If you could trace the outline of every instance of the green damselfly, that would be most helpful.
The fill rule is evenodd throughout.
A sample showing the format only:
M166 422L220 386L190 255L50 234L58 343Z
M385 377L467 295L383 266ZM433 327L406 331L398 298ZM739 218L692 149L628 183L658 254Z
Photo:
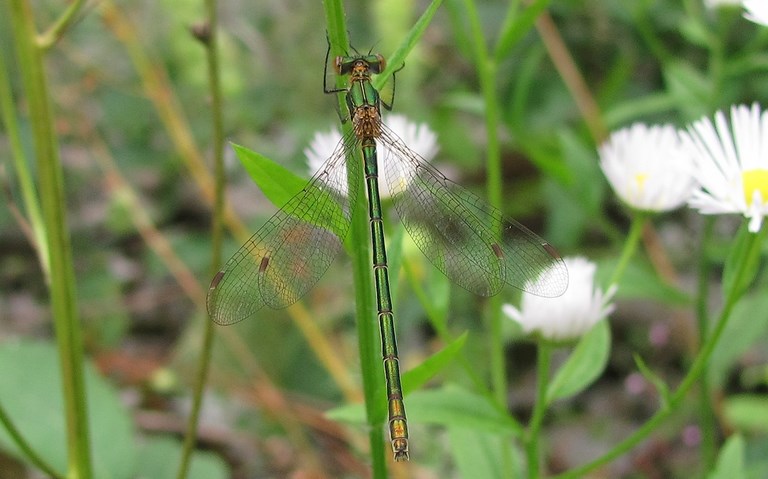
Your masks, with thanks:
M389 410L388 425L395 460L408 460L408 430L401 386L388 274L381 201L379 195L377 145L395 207L407 231L428 259L453 281L471 292L485 296L495 295L507 284L536 295L551 297L560 296L567 289L568 276L566 268L558 253L549 243L448 179L414 152L381 121L381 107L391 109L371 83L371 76L384 72L385 60L380 54L357 54L335 57L334 66L337 75L349 77L348 87L341 89L330 89L324 84L325 93L344 93L352 128L340 141L332 154L304 188L276 213L238 250L213 279L208 293L207 306L212 320L223 325L233 324L251 316L266 305L274 309L287 307L302 297L323 275L334 258L343 248L343 241L350 227L351 211L358 197L356 185L361 166L358 161L346 162L362 152L373 255L373 268Z

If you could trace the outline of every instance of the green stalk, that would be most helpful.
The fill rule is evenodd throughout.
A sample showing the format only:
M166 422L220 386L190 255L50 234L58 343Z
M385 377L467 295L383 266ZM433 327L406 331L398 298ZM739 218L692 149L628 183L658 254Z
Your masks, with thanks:
M629 262L636 251L641 237L641 234L646 222L646 214L638 211L634 212L630 228L621 253L620 258L607 286L618 285Z
M478 13L472 0L465 0L465 5L468 15L477 73L484 102L485 123L487 138L487 181L486 185L489 204L501 211L501 164L500 147L498 135L499 119L495 77L496 71L496 63L489 58ZM502 317L500 313L501 298L493 296L489 301L489 314L490 332L489 343L491 358L491 369L492 381L496 402L501 405L506 405L507 386L503 347L501 336Z
M14 161L14 165L29 222L32 228L34 245L41 267L46 279L46 283L50 284L50 268L47 254L48 250L46 237L38 195L22 143L21 135L14 107L13 97L4 52L0 49L0 110Z
M383 479L387 477L385 453L386 449L383 433L383 424L379 422L377 411L377 401L376 392L385 390L381 366L379 333L377 329L376 314L373 292L373 281L370 264L371 257L367 213L365 201L357 201L352 207L351 225L348 241L355 291L356 323L358 334L358 345L360 357L373 477L375 479ZM349 47L343 5L341 0L324 0L324 5L328 36L331 46L331 55L345 54ZM349 189L355 188L359 192L363 192L363 177L352 175L348 170ZM347 111L342 95L338 95L339 111ZM352 127L350 121L342 123L343 134L348 133ZM361 161L359 151L347 161ZM341 87L340 81L337 77L337 86ZM363 193L357 197L366 197Z
M708 291L711 266L708 256L706 247L711 237L714 224L714 218L708 215L704 220L704 228L699 255L697 291L696 300L696 316L699 335L699 344L704 344L709 333L709 318L707 301L709 297ZM702 439L700 451L703 472L713 470L716 458L716 424L709 383L707 374L703 374L700 379L699 409L700 427L702 434Z
M11 21L21 77L26 90L39 175L39 187L43 217L46 228L48 256L50 263L50 289L52 312L60 362L67 428L68 466L67 478L72 479L90 479L92 472L83 363L83 350L77 314L75 283L70 242L66 221L66 205L63 182L63 177L43 62L43 50L36 45L34 21L30 5L22 0L11 0Z
M211 105L211 118L213 134L213 155L215 180L210 273L211 278L219 270L222 258L224 219L224 189L226 184L223 163L224 159L223 106L220 84L220 69L217 42L218 20L216 0L206 0L205 4L207 17L205 24L193 33L205 45ZM203 395L209 372L213 347L214 331L213 321L208 318L204 322L203 343L194 386L192 407L187 425L177 479L183 479L187 476L196 440Z
M499 210L503 210L502 203L501 154L498 134L499 126L498 98L496 80L497 64L489 55L477 9L472 0L464 0L470 27L470 36L474 53L475 64L483 98L487 144L486 160L487 164L487 174L486 185L489 204ZM505 360L503 337L503 317L501 313L501 296L494 296L489 299L487 320L489 324L488 344L490 357L491 382L495 401L500 408L507 410L507 374ZM508 477L512 474L512 461L509 451L506 447L501 454L503 460L502 469Z
M689 391L705 371L709 360L720 338L728 323L733 308L743 293L743 288L731 288L713 331L708 337L696 357L690 369L677 389L670 397L668 405L653 415L650 419L631 435L606 454L586 464L556 476L559 479L583 477L586 473L599 467L626 453L648 437L660 424L679 408ZM768 229L764 228L763 232L749 235L749 242L743 250L743 256L737 260L738 268L735 278L742 278L752 262L759 261L761 245Z
M539 477L540 461L539 452L540 432L543 418L547 408L547 391L549 380L551 356L552 356L552 346L545 340L538 341L537 360L537 390L533 413L529 427L529 431L526 445L526 449L528 472L528 479L535 479Z
M48 30L39 36L37 42L39 47L44 50L48 49L56 43L66 31L77 19L77 14L85 4L85 0L74 0L67 8L64 12L52 25Z

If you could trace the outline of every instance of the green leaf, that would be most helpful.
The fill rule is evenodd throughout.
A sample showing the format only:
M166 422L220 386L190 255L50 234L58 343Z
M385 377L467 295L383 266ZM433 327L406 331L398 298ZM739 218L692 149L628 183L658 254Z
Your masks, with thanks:
M268 199L279 209L306 186L308 180L297 175L281 165L266 157L241 145L231 144L243 166Z
M382 74L376 76L373 82L374 87L379 91L390 76L398 70L404 62L408 54L415 46L423 35L427 27L436 13L438 8L443 0L433 0L405 37L400 45L390 57L387 66Z
M436 353L414 368L406 372L402 376L403 391L406 395L419 388L447 366L464 346L469 333L464 333L440 351ZM351 424L362 425L366 423L365 409L363 404L347 404L327 411L325 415L330 419ZM387 412L386 403L383 399L386 395L384 389L378 389L374 396L382 398L381 407L377 408L376 417L373 423L383 423ZM410 395L406 401L407 411L410 416Z
M468 334L466 332L438 352L429 357L419 365L404 373L401 380L404 394L406 397L412 392L418 389L446 367L450 363L465 344ZM382 401L380 407L376 409L376 414L373 423L383 423L387 415L387 408L386 402ZM386 397L386 393L383 388L376 391L376 397Z
M674 306L690 306L692 301L689 295L676 287L665 283L645 260L632 259L627 265L621 280L621 284L616 295L621 298L642 299L648 299ZM598 261L597 284L607 284L610 276L616 268L618 258Z
M345 404L345 405L330 409L324 413L325 417L334 421L343 422L348 424L361 425L361 426L366 424L366 413L364 404L360 403L356 403L354 404Z
M409 422L434 424L446 426L456 426L498 434L522 435L523 429L514 418L499 410L488 398L475 394L455 385L448 385L439 389L423 390L414 391L405 398L406 411ZM332 420L362 426L366 424L365 410L364 405L359 403L346 405L326 411L325 416ZM383 418L378 421L383 423Z
M321 226L344 224L348 222L340 206L333 198L327 198L330 194L326 189L308 184L308 180L298 176L279 164L260 154L239 145L233 144L235 152L246 170L265 195L276 207L281 208L296 195L304 190L315 197L316 203L322 203L329 206L324 210L319 212L326 216L318 218ZM306 211L301 210L299 218L306 221L310 219ZM338 230L333 232L338 234Z
M419 365L404 373L402 379L403 390L405 395L422 387L428 381L449 365L464 346L468 336L468 332L465 332L441 350L428 358Z
M67 467L67 452L64 409L57 351L53 344L46 342L11 341L0 344L0 401L22 435L42 458L55 469L64 472ZM133 479L136 457L133 426L130 415L121 402L115 389L97 373L91 365L86 364L85 375L94 477L109 479ZM0 427L0 447L15 457L25 460L4 429Z
M663 73L667 89L674 99L679 107L684 110L687 117L692 118L697 118L703 115L707 114L705 105L708 105L712 94L712 89L711 80L695 69L689 64L682 61L671 61L666 63Z
M734 307L731 313L731 317L711 357L707 373L713 387L718 387L723 381L729 370L743 354L759 342L763 342L768 331L768 307L768 291L759 289L741 299Z
M759 395L748 395L738 395L727 398L724 403L724 414L729 423L741 431L758 432L765 434L768 430L768 397Z
M486 432L460 427L449 427L449 434L452 454L461 477L466 478L501 479L505 478L502 466L504 462L501 453L509 447L504 438ZM512 477L524 477L520 473Z
M723 279L723 294L726 299L734 294L737 299L745 292L756 276L760 262L760 244L765 235L766 227L762 233L749 233L747 221L744 221L730 250L724 266Z
M707 477L707 479L744 479L747 477L745 471L745 442L743 438L740 434L735 434L728 439L721 450L715 468Z
M607 363L610 347L610 330L606 319L598 322L588 333L583 336L568 359L560 368L555 375L548 388L547 395L547 403L575 395L582 391L598 378L603 371Z
M182 447L180 442L172 438L166 437L153 437L146 440L142 446L140 452L141 459L137 473L137 479L174 479L178 471ZM231 476L223 460L215 454L207 452L195 452L192 458L189 470L186 479L223 479Z
M510 416L497 408L489 398L481 396L455 385L447 385L439 389L414 391L407 398L406 408L409 420L415 423L427 423L455 427L467 428L473 430L505 435L514 435L518 436L522 434L522 427Z

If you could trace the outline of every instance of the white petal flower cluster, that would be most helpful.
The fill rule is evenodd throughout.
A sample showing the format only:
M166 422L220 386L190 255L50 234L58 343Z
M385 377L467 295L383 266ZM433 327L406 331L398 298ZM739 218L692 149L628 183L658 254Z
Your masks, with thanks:
M701 187L689 200L689 205L704 214L740 213L749 219L749 230L754 233L760 230L763 219L768 213L768 112L763 112L756 103L749 107L745 105L733 106L731 112L730 125L722 111L717 112L713 122L708 118L703 118L689 127L683 139L694 154L695 164L694 174Z
M583 257L564 257L569 276L569 287L563 295L555 298L546 298L523 292L520 309L506 303L503 307L503 312L522 326L524 333L537 333L551 341L567 341L575 339L589 331L597 322L606 317L615 309L611 301L616 287L611 287L606 293L595 284L596 265Z
M676 129L670 125L658 125L650 126L640 123L635 123L629 127L614 132L610 137L599 149L601 168L617 195L624 203L637 210L660 212L672 210L682 205L687 201L695 186L692 175L693 162L690 152L685 149Z
M618 197L625 203L636 210L659 212L671 210L685 203L703 214L741 214L749 220L749 229L752 233L759 231L768 212L768 114L756 103L750 106L738 105L731 107L730 122L723 111L716 112L713 122L708 116L695 122L684 131L678 131L670 125L649 126L638 123L615 132L599 149L601 168Z
M428 125L423 123L415 123L409 120L405 115L393 114L384 118L384 123L413 151L421 156L424 160L429 161L434 158L439 150L436 133L430 129ZM307 158L310 174L315 174L322 166L327 159L331 156L341 140L341 134L337 128L333 128L330 132L316 133L309 146L304 151ZM338 176L333 178L332 184L347 185L346 168L340 167L331 172ZM377 142L378 156L381 162L389 157L391 153L386 143ZM387 198L392 196L386 181L380 181L379 185L381 198Z

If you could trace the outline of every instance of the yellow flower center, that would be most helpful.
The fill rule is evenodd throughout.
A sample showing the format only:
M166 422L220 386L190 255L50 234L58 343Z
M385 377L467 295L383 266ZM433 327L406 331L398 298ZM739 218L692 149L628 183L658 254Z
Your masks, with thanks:
M645 183L648 178L648 174L646 173L636 173L634 177L634 179L640 193L642 193L644 186Z
M746 203L749 207L752 202L754 193L756 190L760 192L764 203L768 200L768 169L754 169L750 170L746 170L742 174L743 187Z

